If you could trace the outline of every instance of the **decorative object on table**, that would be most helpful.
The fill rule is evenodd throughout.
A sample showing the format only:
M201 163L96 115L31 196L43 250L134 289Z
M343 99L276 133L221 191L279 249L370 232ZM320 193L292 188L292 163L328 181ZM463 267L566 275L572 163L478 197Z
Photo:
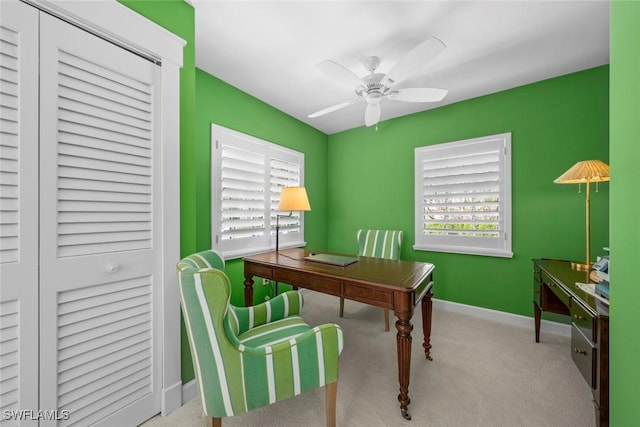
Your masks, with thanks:
M220 427L222 418L236 415L298 395L306 391L326 387L326 423L328 427L336 427L336 404L339 358L343 345L343 331L337 324L324 324L311 328L300 315L303 305L303 296L297 291L286 292L262 304L249 307L237 307L230 304L231 284L224 271L224 260L217 252L209 250L188 256L177 263L180 297L198 387L204 412L211 426ZM275 419L268 424L278 424Z
M590 224L591 220L590 205L591 201L590 184L608 181L610 180L609 174L610 170L609 166L605 163L599 160L585 160L577 163L555 180L554 183L563 184L585 184L586 190L586 201L585 205L586 219L586 256L585 263L572 263L572 268L583 271L587 271L591 268L590 239Z

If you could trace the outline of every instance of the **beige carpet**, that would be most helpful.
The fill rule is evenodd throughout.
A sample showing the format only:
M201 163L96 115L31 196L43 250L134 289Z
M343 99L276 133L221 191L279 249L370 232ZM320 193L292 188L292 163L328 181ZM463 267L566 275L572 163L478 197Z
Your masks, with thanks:
M420 309L414 316L409 412L413 419L407 422L401 417L397 398L398 390L395 331L383 332L383 310L350 301L345 301L345 319L338 318L339 299L307 291L303 316L310 325L332 322L340 324L344 329L345 347L340 360L340 377L338 389L337 426L505 426L563 426L590 427L596 425L590 389L571 360L569 338L542 331L540 344L535 343L533 330L435 309L433 317L432 344L433 361L427 361L422 351L422 330ZM323 389L223 420L223 427L248 426L325 426ZM166 417L157 416L142 426L147 427L200 427L206 424L198 397Z

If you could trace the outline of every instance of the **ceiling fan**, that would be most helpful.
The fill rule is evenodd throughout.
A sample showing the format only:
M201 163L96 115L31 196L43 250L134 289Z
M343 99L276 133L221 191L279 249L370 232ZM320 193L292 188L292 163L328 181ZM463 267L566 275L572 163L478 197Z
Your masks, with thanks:
M366 101L367 105L365 112L364 120L367 127L378 124L381 114L380 102L387 97L394 100L410 102L436 102L442 100L446 95L448 91L444 89L430 88L410 88L394 89L395 85L412 76L446 48L445 44L435 37L431 37L414 48L409 52L385 74L375 72L380 63L380 58L374 56L367 58L364 65L370 74L361 78L345 67L331 60L326 60L315 66L326 75L332 78L355 88L356 98L323 109L309 115L308 118L315 118L338 110L353 104Z

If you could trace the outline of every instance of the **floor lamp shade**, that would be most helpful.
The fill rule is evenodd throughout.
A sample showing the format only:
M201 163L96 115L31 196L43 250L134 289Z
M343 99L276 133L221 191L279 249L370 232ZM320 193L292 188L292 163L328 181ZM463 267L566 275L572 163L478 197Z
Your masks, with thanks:
M584 183L586 187L586 200L585 204L586 226L586 259L584 264L578 263L571 264L575 269L584 270L590 269L592 265L590 251L590 204L591 200L590 189L591 182L602 182L610 180L610 169L607 164L599 160L585 160L577 163L555 180L554 183L563 184L580 184Z

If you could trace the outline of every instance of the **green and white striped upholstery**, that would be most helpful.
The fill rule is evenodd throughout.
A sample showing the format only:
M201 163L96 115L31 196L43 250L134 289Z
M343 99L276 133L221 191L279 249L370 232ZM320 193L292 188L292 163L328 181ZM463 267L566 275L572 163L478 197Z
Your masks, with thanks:
M399 260L400 255L403 231L385 230L357 230L357 236L358 246L359 250L358 255L372 257Z
M363 256L388 259L399 260L400 256L403 232L398 230L362 230L357 230L358 255ZM389 331L389 310L384 308L385 331ZM341 296L340 301L340 317L343 317L344 311L344 300Z
M180 297L198 385L205 414L220 423L219 418L232 416L294 396L306 391L334 383L338 380L338 359L343 347L342 329L338 325L326 324L311 328L299 315L303 305L302 295L297 291L286 292L262 304L251 307L236 307L230 304L231 285L224 271L224 259L214 251L206 251L185 258L178 264Z

